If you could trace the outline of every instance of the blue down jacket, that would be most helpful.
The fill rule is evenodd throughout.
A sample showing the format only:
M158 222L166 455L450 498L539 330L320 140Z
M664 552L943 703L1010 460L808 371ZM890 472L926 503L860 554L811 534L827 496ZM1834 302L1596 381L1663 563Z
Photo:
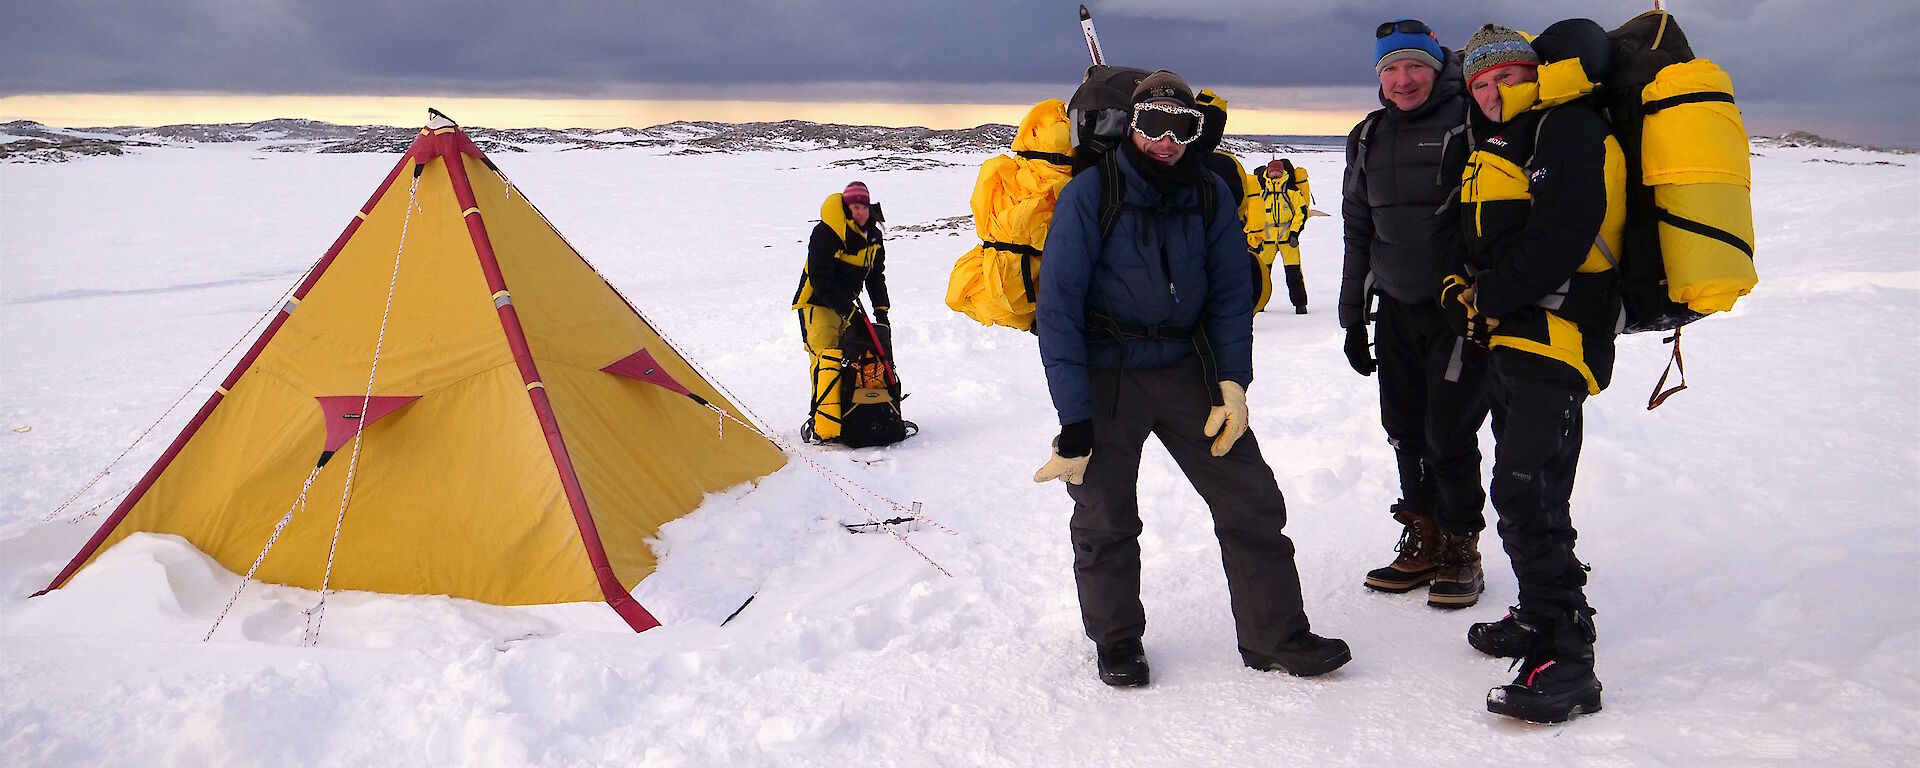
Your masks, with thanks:
M1250 386L1254 287L1250 281L1249 256L1231 192L1216 175L1205 173L1206 183L1215 184L1217 209L1208 228L1198 209L1198 187L1176 187L1167 200L1139 174L1129 153L1119 152L1119 166L1126 185L1124 206L1107 240L1102 244L1099 223L1102 178L1096 169L1080 173L1060 192L1043 253L1035 329L1051 397L1062 426L1094 417L1089 368L1156 368L1169 366L1194 354L1192 341L1144 338L1122 342L1086 338L1088 314L1094 310L1133 325L1189 328L1203 323L1214 351L1219 378Z

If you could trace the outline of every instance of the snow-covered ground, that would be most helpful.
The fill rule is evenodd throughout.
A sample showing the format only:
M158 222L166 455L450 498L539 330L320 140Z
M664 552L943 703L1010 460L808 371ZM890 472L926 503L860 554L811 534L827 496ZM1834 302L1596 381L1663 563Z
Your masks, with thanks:
M1327 212L1304 233L1313 314L1257 316L1253 425L1285 491L1314 628L1350 641L1356 660L1333 676L1305 681L1240 666L1208 514L1165 455L1151 449L1141 479L1152 688L1114 691L1096 682L1074 602L1063 490L1029 482L1055 430L1031 336L977 325L943 306L947 272L973 232L900 235L888 247L899 361L921 435L892 449L805 452L821 465L900 502L919 501L941 526L908 535L950 577L892 538L843 531L866 516L801 461L662 530L662 571L637 591L668 625L633 635L602 604L512 609L434 597L335 594L317 647L300 646L300 615L317 595L272 585L250 586L212 642L201 641L241 580L175 537L139 536L119 546L61 590L31 600L97 526L101 515L68 522L136 479L234 362L219 360L331 244L395 157L267 153L245 144L148 149L0 173L0 565L0 762L10 765L1250 766L1255 765L1914 765L1920 756L1920 307L1920 159L1843 150L1765 149L1755 161L1761 287L1733 312L1687 329L1688 389L1652 413L1643 405L1668 351L1655 333L1623 338L1614 388L1591 401L1574 510L1597 609L1606 710L1557 728L1523 725L1484 712L1485 689L1509 679L1508 662L1482 657L1463 643L1467 623L1495 619L1515 596L1512 576L1489 532L1489 592L1478 607L1453 613L1361 588L1362 573L1389 560L1397 526L1384 514L1396 486L1371 381L1346 368L1333 308L1339 269L1339 154L1302 154ZM559 229L681 348L785 440L794 439L806 407L805 361L789 302L820 198L856 177L868 182L895 227L964 215L979 155L932 155L953 165L895 171L829 166L865 153L834 151L663 156L659 150L538 151L495 158ZM87 496L51 521L48 514L116 457L211 368L214 372ZM723 628L741 594L758 596Z

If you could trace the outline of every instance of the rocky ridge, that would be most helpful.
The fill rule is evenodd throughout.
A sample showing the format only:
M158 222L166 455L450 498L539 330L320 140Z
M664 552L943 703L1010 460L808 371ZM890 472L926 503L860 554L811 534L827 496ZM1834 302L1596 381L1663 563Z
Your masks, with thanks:
M644 128L586 129L464 127L473 140L486 152L589 151L629 148L653 148L680 155L755 151L872 150L875 156L841 163L871 169L919 169L937 166L944 161L900 156L942 153L1006 152L1017 130L1011 125L989 124L963 129L827 124L790 120L736 124L701 121L678 121ZM250 123L54 128L26 120L0 124L0 160L19 162L63 161L74 155L117 155L130 148L195 146L204 144L255 143L261 151L300 153L399 153L413 140L419 130L388 126L346 126L312 120L287 118ZM1289 146L1261 138L1232 137L1225 142L1228 149L1243 155L1290 150Z

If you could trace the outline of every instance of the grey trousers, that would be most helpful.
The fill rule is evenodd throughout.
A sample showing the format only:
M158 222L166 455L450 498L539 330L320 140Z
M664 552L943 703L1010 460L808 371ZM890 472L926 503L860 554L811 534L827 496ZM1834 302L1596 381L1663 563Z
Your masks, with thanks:
M1203 428L1212 403L1198 360L1190 358L1181 364L1161 369L1097 369L1091 372L1095 403L1094 444L1084 484L1066 486L1075 504L1070 524L1075 574L1084 627L1089 638L1102 647L1139 640L1145 630L1145 615L1140 599L1140 515L1136 489L1143 446L1149 434L1158 438L1209 507L1220 546L1241 653L1271 655L1296 633L1310 627L1303 609L1293 543L1282 531L1286 521L1285 501L1251 431L1240 438L1226 456L1213 458Z

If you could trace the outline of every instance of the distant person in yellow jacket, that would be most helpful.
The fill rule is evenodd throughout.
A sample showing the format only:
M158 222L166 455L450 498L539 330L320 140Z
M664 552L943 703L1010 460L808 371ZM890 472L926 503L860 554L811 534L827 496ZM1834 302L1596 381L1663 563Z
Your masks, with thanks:
M803 427L803 438L817 442L839 438L842 409L836 384L843 357L840 344L863 285L874 307L873 323L887 326L889 301L884 275L884 249L880 216L865 183L853 181L841 192L828 195L822 205L820 219L810 235L806 263L792 306L797 312L804 344L811 357L812 391L809 416Z
M1270 279L1259 257L1261 248L1266 238L1266 217L1260 182L1248 172L1238 159L1221 146L1224 140L1228 101L1209 89L1202 89L1196 97L1196 107L1204 116L1201 136L1188 147L1188 151L1200 154L1202 163L1207 169L1227 183L1248 249L1250 274L1256 289L1256 313L1270 292Z
M1269 162L1259 175L1267 220L1267 238L1259 255L1267 278L1257 311L1263 311L1271 293L1271 269L1276 260L1282 264L1289 298L1296 314L1307 314L1308 301L1304 284L1299 246L1301 233L1310 214L1311 195L1306 169L1294 165L1285 157Z

